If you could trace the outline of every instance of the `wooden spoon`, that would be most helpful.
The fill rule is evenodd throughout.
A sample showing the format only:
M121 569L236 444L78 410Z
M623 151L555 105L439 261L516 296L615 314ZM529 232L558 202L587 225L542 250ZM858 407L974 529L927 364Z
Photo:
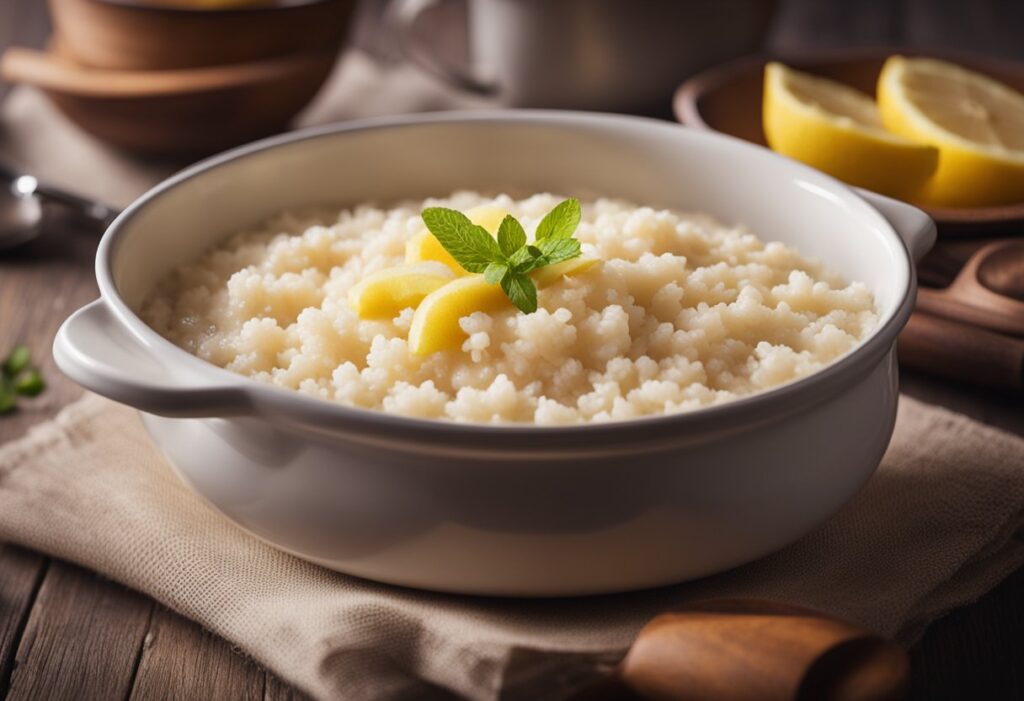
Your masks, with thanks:
M699 602L659 615L644 627L614 675L573 697L573 701L603 701L611 699L644 699L671 701L895 701L904 697L909 687L909 664L905 652L892 642L849 623L801 607L757 599L722 599Z
M951 284L944 289L919 288L917 309L945 318L969 323L1012 335L1024 336L1024 241L1009 239L994 242L983 247L973 254Z
M900 365L978 386L988 387L1007 393L1024 391L1024 340L919 311L912 314L906 326L900 334L897 346Z

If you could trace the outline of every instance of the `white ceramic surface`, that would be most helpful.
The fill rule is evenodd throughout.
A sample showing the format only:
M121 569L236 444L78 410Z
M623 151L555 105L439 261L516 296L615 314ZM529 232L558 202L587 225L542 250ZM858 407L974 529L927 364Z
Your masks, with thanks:
M793 541L825 520L856 492L877 466L892 433L897 399L894 341L912 309L915 287L911 254L919 258L934 241L934 226L922 212L876 195L856 193L819 172L734 139L646 119L565 112L497 112L419 116L355 123L272 138L198 164L155 188L126 210L108 230L97 254L97 275L102 297L71 316L58 333L53 352L62 371L89 389L143 410L144 425L186 482L230 519L277 546L344 572L393 583L454 592L524 596L587 594L650 587L706 575L758 558ZM610 424L558 427L463 425L398 417L335 405L255 382L207 364L160 337L134 314L156 280L230 234L287 208L332 202L341 205L442 195L459 188L619 196L644 204L710 212L726 222L745 222L766 240L780 240L871 286L882 317L878 330L852 353L821 372L777 389L697 412Z

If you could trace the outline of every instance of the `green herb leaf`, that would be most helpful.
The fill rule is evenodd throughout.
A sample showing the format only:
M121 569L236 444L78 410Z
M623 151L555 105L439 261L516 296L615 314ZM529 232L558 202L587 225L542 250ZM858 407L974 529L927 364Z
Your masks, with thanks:
M525 231L520 223L512 215L507 215L500 224L497 236L497 240L502 253L507 257L511 256L526 245L527 238Z
M24 373L14 381L13 388L16 393L21 395L34 397L40 394L45 388L45 384L39 371L34 368Z
M466 272L482 274L489 284L499 284L512 303L523 312L531 313L537 310L537 291L535 283L528 273L539 268L573 258L581 254L580 243L572 237L581 220L581 207L577 199L569 199L562 202L544 217L538 226L535 244L529 244L522 224L509 214L502 220L497 233L497 240L481 227L474 224L462 213L451 209L436 207L423 210L422 217L428 229Z
M484 271L484 279L490 284L498 284L508 271L509 267L508 265L499 263L490 263Z
M3 372L9 377L13 377L17 375L27 368L31 361L31 353L27 346L22 345L14 348L4 361L3 366Z
M462 213L451 209L437 207L425 209L422 213L422 217L429 231L433 234L446 250L468 273L483 273L490 263L505 263L505 258L494 238L483 228L474 224Z
M501 280L501 286L506 295L515 306L525 313L534 313L537 308L537 291L534 282L528 275L509 270Z
M548 264L554 264L577 257L581 254L581 246L578 240L571 238L549 238L540 242L539 246Z
M0 414L4 414L14 410L16 403L16 395L12 386L6 378L0 378Z
M509 258L508 265L517 272L525 273L542 266L546 264L544 258L543 253L537 248L533 246L524 246Z
M507 262L510 267L517 268L524 263L533 259L534 257L527 246L524 246L509 257Z
M537 228L535 239L538 243L549 238L567 238L572 236L578 226L581 219L581 207L579 201L573 197L560 203L542 219Z

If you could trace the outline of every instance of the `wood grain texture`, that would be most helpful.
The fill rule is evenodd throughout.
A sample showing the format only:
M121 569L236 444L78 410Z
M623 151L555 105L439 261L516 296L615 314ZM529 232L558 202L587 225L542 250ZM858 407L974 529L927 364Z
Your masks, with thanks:
M1024 569L1020 569L998 587L973 604L953 611L930 626L926 634L911 652L912 689L909 701L957 701L967 699L1024 699Z
M989 387L996 391L1020 394L1024 388L1024 340L997 333L923 312L914 312L899 337L898 353L901 364L952 380L979 387Z
M616 673L622 683L640 698L715 701L797 701L801 699L825 699L853 701L900 701L908 690L909 666L905 652L893 643L853 625L798 606L756 599L712 599L694 602L657 616L643 628Z
M310 701L310 697L293 687L283 682L270 672L266 672L263 701Z
M153 602L139 594L101 579L98 575L62 562L53 562L40 588L19 645L7 698L11 701L40 699L63 700L126 698L133 684L137 660L154 606Z
M239 701L263 701L265 682L264 675L258 665L234 651L219 638L161 606L157 605L146 633L130 699L231 699Z
M46 569L47 561L43 556L14 546L0 544L0 699L6 695L14 665L14 656L32 605Z
M92 0L49 0L50 15L70 58L82 66L107 69L144 70L180 69L251 62L308 52L336 53L345 37L355 0L325 0L297 3L263 3L244 12L212 9L202 12L184 12L155 3L99 3Z
M110 71L80 68L47 52L20 48L8 50L0 59L0 73L5 79L42 89L59 110L80 128L109 145L135 154L191 160L285 130L292 118L315 96L335 65L335 54L323 52L223 67L167 71Z
M33 361L41 370L48 387L39 397L20 401L15 414L0 416L0 443L21 435L31 426L50 418L62 407L81 394L81 389L62 375L53 362L51 348L57 328L72 311L98 296L92 267L98 236L96 232L60 217L58 213L49 211L44 219L42 235L33 242L0 258L0 355L5 355L15 344L24 343L31 348Z

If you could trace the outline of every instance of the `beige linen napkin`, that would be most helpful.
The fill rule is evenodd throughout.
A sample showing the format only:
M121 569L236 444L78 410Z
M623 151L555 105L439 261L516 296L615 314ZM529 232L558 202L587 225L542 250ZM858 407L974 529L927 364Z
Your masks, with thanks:
M380 585L331 572L274 550L232 526L183 486L151 445L134 411L89 395L25 437L0 448L0 537L82 564L148 594L235 643L280 675L317 697L355 699L405 698L556 699L623 653L640 627L662 609L697 597L745 595L779 599L822 609L909 644L935 616L975 599L1024 562L1024 545L1019 538L1024 512L1024 440L981 425L962 416L902 397L895 437L881 467L863 491L826 525L796 544L759 562L697 582L640 593L569 600L519 601L440 595Z

